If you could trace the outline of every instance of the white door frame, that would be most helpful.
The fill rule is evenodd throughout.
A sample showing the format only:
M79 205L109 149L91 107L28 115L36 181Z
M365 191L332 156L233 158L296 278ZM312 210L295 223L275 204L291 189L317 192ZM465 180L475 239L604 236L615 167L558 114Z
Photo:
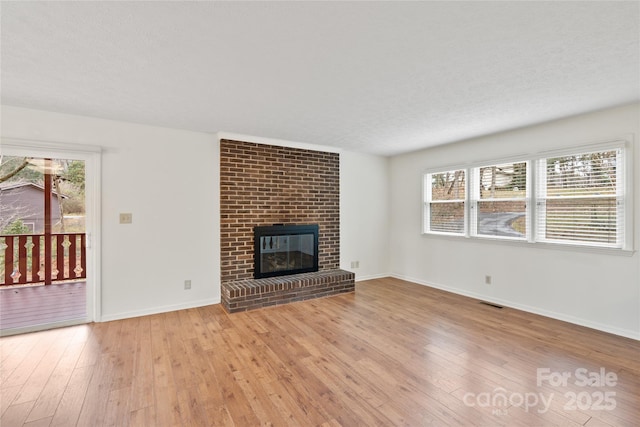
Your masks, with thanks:
M86 287L87 297L87 322L100 321L101 317L101 269L101 159L102 151L101 147L77 144L10 138L1 138L0 151L3 155L78 160L85 161L85 194L86 216L85 230L87 237L86 263L87 267Z

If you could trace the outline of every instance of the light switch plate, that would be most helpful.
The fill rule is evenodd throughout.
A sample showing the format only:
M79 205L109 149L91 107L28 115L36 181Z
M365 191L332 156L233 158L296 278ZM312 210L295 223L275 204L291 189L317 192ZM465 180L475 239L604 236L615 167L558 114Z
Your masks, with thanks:
M120 224L131 224L132 222L132 214L130 213L120 213L119 216L119 220Z

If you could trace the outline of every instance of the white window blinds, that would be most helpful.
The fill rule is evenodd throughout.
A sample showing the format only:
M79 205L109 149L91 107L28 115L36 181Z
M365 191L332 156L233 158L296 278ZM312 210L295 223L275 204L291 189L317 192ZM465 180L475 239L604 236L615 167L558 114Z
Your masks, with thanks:
M612 149L604 151L586 152L558 157L543 158L538 161L537 206L537 241L565 243L622 248L624 244L624 177L623 168L624 162L622 149Z
M463 235L465 231L466 174L464 169L426 174L424 186L425 190L425 215L424 232L431 232Z

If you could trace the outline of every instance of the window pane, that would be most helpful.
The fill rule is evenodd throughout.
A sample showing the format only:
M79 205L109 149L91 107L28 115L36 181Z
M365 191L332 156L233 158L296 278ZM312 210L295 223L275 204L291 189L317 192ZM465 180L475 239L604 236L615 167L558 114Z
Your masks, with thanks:
M526 162L512 163L488 166L480 168L479 176L480 194L480 199L509 198L526 198L527 171Z
M623 155L621 148L607 151L580 153L561 157L545 159L541 166L542 187L543 191L540 196L539 216L540 222L539 228L541 240L546 240L581 243L615 247L622 247L624 238L624 207L623 195L619 187L624 184L620 181L623 177L621 170Z
M547 199L545 212L546 220L546 238L550 239L615 244L617 240L617 208L616 198L610 198Z
M602 195L607 194L616 195L616 171L618 154L617 150L598 152L546 159L546 175L547 197L561 196L582 196L598 194Z
M452 202L450 203L434 203L430 204L430 215L431 223L429 229L431 231L464 234L464 202Z
M526 205L525 201L495 201L488 202L478 201L477 230L478 235L482 235L519 238L525 238L527 234Z
M528 235L527 182L528 162L524 161L516 163L505 163L476 168L473 173L476 178L474 186L474 206L477 208L472 211L472 221L475 223L471 233L480 236L503 237L507 238L526 239Z
M465 193L465 170L456 170L440 173L430 174L431 180L431 200L464 200L466 196Z

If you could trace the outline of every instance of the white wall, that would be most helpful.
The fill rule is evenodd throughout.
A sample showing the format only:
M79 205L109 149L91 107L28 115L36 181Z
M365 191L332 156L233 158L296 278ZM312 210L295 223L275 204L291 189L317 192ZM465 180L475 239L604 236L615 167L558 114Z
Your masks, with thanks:
M634 161L634 191L635 209L634 224L635 250L640 243L640 150L637 139L640 134L640 104L634 104L453 144L441 146L392 158L390 162L390 200L391 212L390 239L391 273L397 277L561 319L630 337L640 339L640 255L636 252L627 256L562 249L552 249L523 244L516 245L460 238L447 238L421 234L422 208L421 182L425 169L497 158L608 140L631 134L635 140ZM492 274L493 285L485 285L483 277Z
M216 303L220 302L219 183L219 138L234 134L207 134L6 106L1 107L1 137L102 147L102 206L101 287L100 291L101 317L95 320L110 320ZM356 273L357 280L388 275L389 244L388 235L388 158L341 151L341 267ZM119 212L133 213L133 224L119 225ZM260 139L260 142L297 146L301 144ZM185 279L192 280L192 289L186 292L182 286ZM350 261L360 261L360 269L350 269ZM305 145L301 148L324 150L328 147Z
M389 158L359 153L342 151L340 157L340 196L341 216L340 221L341 255L341 268L356 273L356 281L389 276ZM359 268L351 268L351 261L359 261Z
M79 144L102 147L102 237L101 318L96 320L108 320L220 302L219 249L218 157L219 152L217 139L213 135L113 121L2 106L2 137ZM119 225L119 212L133 213L133 224ZM183 289L184 279L192 280L192 290Z

